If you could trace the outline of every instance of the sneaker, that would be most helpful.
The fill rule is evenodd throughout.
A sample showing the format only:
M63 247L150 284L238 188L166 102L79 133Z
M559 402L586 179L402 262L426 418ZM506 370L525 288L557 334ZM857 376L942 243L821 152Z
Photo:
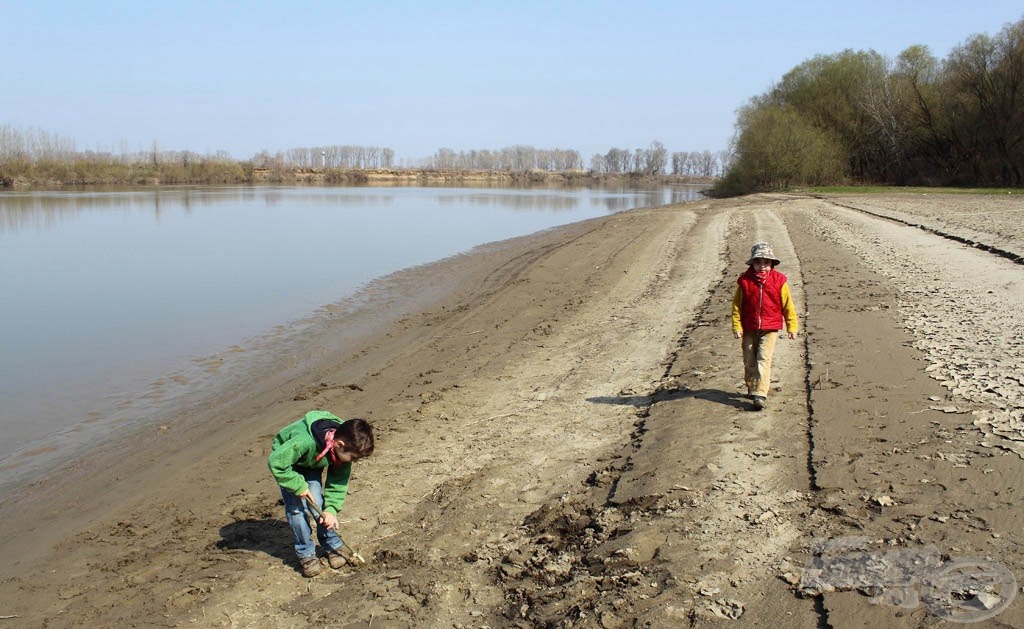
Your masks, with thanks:
M753 406L755 410L761 410L765 407L766 401L766 397L758 395L754 395L752 398L753 402Z
M326 553L328 564L331 568L337 570L347 565L347 561L340 551L340 550L330 549Z
M300 559L301 572L304 577L311 578L320 574L321 570L321 564L319 558L314 555L309 557L301 558Z

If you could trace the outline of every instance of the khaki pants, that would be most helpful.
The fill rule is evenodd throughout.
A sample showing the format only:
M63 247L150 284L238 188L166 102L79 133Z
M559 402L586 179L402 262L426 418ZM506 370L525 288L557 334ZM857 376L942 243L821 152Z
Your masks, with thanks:
M771 363L778 335L778 331L753 331L744 333L741 340L744 368L744 380L749 393L767 398L770 387Z

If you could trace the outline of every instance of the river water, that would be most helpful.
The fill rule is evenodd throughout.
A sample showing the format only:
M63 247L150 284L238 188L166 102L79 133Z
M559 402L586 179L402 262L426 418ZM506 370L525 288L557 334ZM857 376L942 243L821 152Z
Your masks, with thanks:
M650 189L539 189L266 187L191 187L112 191L0 193L0 430L0 470L16 467L10 456L43 443L53 431L111 416L134 400L136 415L148 415L137 406L156 382L172 381L185 365L245 343L351 295L379 276L471 250L477 246L635 207L646 207L699 199L698 187L661 187Z

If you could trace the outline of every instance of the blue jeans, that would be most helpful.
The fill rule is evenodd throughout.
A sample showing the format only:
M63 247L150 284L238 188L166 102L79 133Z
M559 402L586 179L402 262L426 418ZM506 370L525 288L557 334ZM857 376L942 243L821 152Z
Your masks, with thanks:
M294 536L295 543L294 547L299 559L315 556L316 546L312 538L312 531L309 518L316 522L317 516L306 503L304 499L286 490L281 488L287 520ZM298 470L302 475L308 484L310 492L321 509L323 504L322 483L321 478L322 470L310 469ZM317 538L324 549L340 550L343 544L337 534L317 522Z

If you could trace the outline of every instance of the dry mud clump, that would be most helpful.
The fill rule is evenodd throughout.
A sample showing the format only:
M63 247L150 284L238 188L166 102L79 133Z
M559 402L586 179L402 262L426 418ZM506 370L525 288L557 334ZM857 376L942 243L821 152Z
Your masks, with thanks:
M564 498L556 504L547 505L530 516L521 529L506 542L495 547L500 556L497 577L506 593L507 606L503 616L516 626L571 626L587 618L596 619L607 626L613 617L627 618L636 616L636 603L661 595L673 582L671 574L644 560L637 549L628 547L609 550L606 546L608 542L628 530L640 520L657 513L664 514L679 505L666 504L647 510L598 507Z

